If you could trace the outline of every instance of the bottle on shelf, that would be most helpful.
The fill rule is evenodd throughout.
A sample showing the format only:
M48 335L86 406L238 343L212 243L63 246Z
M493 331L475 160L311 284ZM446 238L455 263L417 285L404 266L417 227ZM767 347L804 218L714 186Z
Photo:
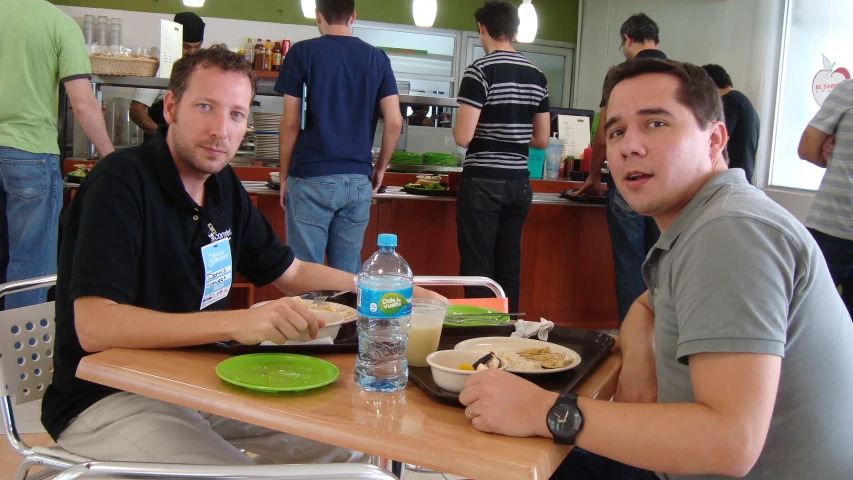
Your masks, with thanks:
M263 70L265 51L264 45L262 39L258 38L255 46L254 69L257 70Z
M282 63L282 50L280 42L276 41L272 51L272 71L279 71Z
M265 45L264 43L265 53L264 68L262 69L268 71L272 69L272 50L273 46L270 39L267 39Z
M249 37L247 43L244 47L244 57L249 65L252 66L254 65L255 48L256 48L255 44L252 41L251 37Z
M408 365L405 353L410 324L413 283L413 273L406 261L396 252L397 236L392 234L379 234L377 243L379 248L363 265L357 278L358 317L357 326L359 349L354 371L355 380L359 387L368 391L394 392L405 388L408 380Z

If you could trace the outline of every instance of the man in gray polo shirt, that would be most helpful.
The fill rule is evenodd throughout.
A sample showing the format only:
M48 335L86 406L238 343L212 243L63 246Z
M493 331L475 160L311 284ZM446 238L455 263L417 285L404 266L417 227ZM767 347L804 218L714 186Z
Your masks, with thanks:
M614 402L548 392L519 377L498 370L473 374L459 397L475 429L514 436L541 435L576 446L553 478L647 479L653 471L663 479L710 479L724 476L780 480L853 478L853 460L847 451L853 442L853 323L835 289L819 248L802 224L746 181L743 170L728 170L723 155L727 137L718 90L700 67L648 58L612 68L605 91L609 99L605 128L608 162L618 188L635 212L653 217L663 233L642 269L649 289L633 304L619 333L623 365Z
M827 170L814 199L806 224L822 251L835 284L841 287L841 295L849 313L853 307L853 80L845 80L834 88L803 133L798 149L799 157Z

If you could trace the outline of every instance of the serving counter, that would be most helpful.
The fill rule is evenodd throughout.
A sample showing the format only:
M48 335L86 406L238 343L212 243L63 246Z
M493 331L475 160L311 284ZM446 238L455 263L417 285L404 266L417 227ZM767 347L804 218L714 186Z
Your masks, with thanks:
M613 263L604 207L573 202L559 197L559 192L580 186L578 182L530 180L534 191L533 205L526 221L522 241L522 249L519 309L530 321L543 317L558 324L582 328L617 328L617 312L614 291ZM383 184L387 185L387 192L375 196L362 250L362 258L366 258L376 251L375 239L379 233L395 233L398 237L398 251L418 275L458 276L459 256L456 240L456 198L413 195L403 192L401 186L415 181L415 174L386 173ZM269 173L278 169L259 167L235 166L234 170L244 183L253 201L281 238L285 238L285 225L277 191L266 185ZM236 305L241 306L282 296L281 292L270 286L257 288L237 279L233 289ZM439 287L435 289L450 298L463 297L462 287ZM73 170L79 160L65 159L63 171Z

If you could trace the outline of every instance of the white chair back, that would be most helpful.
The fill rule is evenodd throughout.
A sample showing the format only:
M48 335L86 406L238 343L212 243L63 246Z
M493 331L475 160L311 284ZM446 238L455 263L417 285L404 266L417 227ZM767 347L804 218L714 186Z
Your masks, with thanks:
M55 306L53 301L41 304L0 312L0 377L4 390L4 395L14 397L16 406L41 399L52 378L55 334Z

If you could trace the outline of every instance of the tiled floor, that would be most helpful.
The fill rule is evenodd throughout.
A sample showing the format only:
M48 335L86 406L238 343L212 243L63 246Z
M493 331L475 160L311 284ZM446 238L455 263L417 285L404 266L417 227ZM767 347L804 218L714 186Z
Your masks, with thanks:
M48 445L54 443L44 431L39 419L41 402L39 401L20 406L14 407L15 418L19 433L24 437L24 441L31 446L38 445ZM0 474L0 480L13 479L15 471L21 460L20 456L12 450L5 438L0 434ZM404 470L401 480L460 480L462 477L438 473L428 473L409 470Z

